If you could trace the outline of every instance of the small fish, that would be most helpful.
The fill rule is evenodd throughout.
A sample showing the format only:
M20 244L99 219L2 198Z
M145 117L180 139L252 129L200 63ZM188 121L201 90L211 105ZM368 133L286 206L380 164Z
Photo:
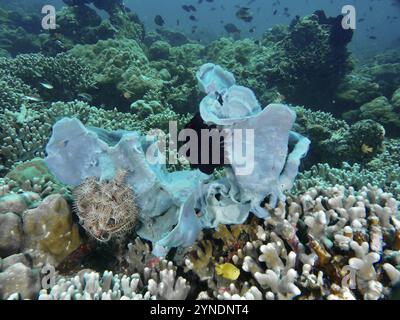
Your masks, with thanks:
M154 19L154 21L158 26L162 26L166 23L165 22L161 15L156 15Z
M54 88L51 84L41 82L40 85L46 89L51 90Z
M192 16L189 16L189 19L193 21L198 21L196 17L194 15L190 15Z
M369 154L373 152L373 148L365 144L364 143L361 147L362 152L365 154Z
M256 27L251 27L253 28L249 29L249 33L254 33L256 31Z
M56 39L55 44L61 48L64 48L64 44L61 40L57 40Z
M78 98L82 100L83 101L88 102L92 102L93 99L91 95L86 93L80 93L79 95L78 93Z
M41 97L32 95L26 95L23 97L29 101L34 102L41 102L44 100Z
M229 33L238 33L242 32L234 25L235 24L229 23L224 26L225 30Z
M182 5L181 7L184 11L189 12L191 11L188 5Z
M237 18L242 20L246 22L251 22L253 20L253 16L250 10L250 8L246 7L240 7L236 13L236 16Z
M369 39L374 40L378 39L377 38L376 36L369 36Z
M276 8L273 12L274 17L277 13L278 11Z
M230 263L223 263L225 264L216 265L215 268L217 275L221 276L226 279L231 280L237 280L240 275L240 271L237 267Z
M124 92L123 95L124 98L127 99L131 99L132 95L130 92Z

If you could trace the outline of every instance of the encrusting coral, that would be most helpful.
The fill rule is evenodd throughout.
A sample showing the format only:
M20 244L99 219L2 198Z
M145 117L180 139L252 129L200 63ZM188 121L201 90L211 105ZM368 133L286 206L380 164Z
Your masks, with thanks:
M29 251L35 265L44 264L49 263L56 266L70 254L77 249L81 242L77 223L73 222L71 211L67 201L60 195L54 194L48 196L41 202L37 208L26 210L22 215L22 220L24 235L24 251Z

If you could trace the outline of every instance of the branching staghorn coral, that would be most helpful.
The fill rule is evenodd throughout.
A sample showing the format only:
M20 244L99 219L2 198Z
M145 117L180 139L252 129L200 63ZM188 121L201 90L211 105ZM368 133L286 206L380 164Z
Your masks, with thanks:
M391 194L370 186L364 187L357 191L352 188L346 188L337 186L323 190L312 188L300 195L289 197L285 203L280 203L276 209L269 209L272 216L263 223L253 224L254 233L249 234L249 241L231 258L231 262L242 270L240 278L227 284L220 281L215 277L207 280L208 290L199 293L198 299L216 298L221 299L348 299L377 299L390 298L391 288L400 281L400 256L398 252L400 245L400 227L398 211L398 203ZM215 243L213 250L217 252L220 244Z
M138 209L135 202L135 198L133 192L129 186L125 184L126 172L122 171L118 171L113 179L107 182L100 182L94 178L88 178L78 187L74 190L75 202L75 206L82 226L89 234L99 241L106 242L113 238L123 236L133 229L137 222Z
M145 268L142 273L135 273L130 276L115 274L106 270L102 276L98 273L87 270L82 270L80 275L70 278L59 277L57 283L49 290L42 290L39 294L39 300L157 300L182 300L186 298L189 292L190 287L185 279L181 277L176 277L176 269L171 262L164 260L160 264L159 269L151 268Z
M323 163L315 165L308 170L300 173L295 182L294 187L291 191L292 194L300 194L304 192L308 189L314 186L317 188L327 188L339 184L346 187L353 187L359 189L368 184L380 186L386 191L393 193L396 198L400 200L400 168L399 164L387 161L379 157L373 160L365 166L358 164L351 165L345 162L342 164L341 168L335 168Z

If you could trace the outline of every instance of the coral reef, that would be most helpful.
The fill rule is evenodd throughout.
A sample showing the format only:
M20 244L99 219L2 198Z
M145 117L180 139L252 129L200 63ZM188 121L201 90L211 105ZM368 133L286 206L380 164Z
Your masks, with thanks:
M69 52L74 56L81 59L91 70L101 91L106 92L106 96L102 97L102 101L110 106L123 108L123 106L131 103L141 98L150 91L160 91L163 83L158 74L157 70L150 67L148 59L138 42L132 39L123 38L119 39L110 39L100 41L93 45L77 45ZM110 96L110 92L115 92L114 96Z
M40 32L41 21L42 17L38 14L34 14L33 11L27 15L17 11L4 9L0 8L0 41L2 49L6 51L10 55L14 56L18 54L39 52L41 48L40 40L37 36Z
M313 186L318 186L322 188L332 187L338 184L348 187L352 187L359 189L363 186L370 184L375 186L379 186L387 192L394 194L400 201L400 166L399 141L394 139L385 141L384 151L369 162L362 165L356 163L352 165L345 162L338 168L333 168L325 163L319 163L308 170L300 173L291 192L298 193L304 192L309 188Z
M377 300L390 295L390 287L397 282L398 274L395 267L398 263L396 237L399 225L397 213L399 204L391 195L373 187L364 187L358 193L352 188L334 187L322 189L313 188L298 196L288 198L286 205L282 203L275 209L271 209L271 217L265 221L263 225L250 223L239 227L239 233L233 230L224 231L224 246L230 247L229 251L214 241L212 247L209 240L203 239L200 244L205 251L196 246L186 259L187 272L194 272L202 281L206 281L209 289L200 293L197 298L240 299L337 299L344 300L360 298L368 300ZM212 267L216 263L213 256L219 256L219 250L224 250L225 256L220 256L220 262L229 261L242 270L241 275L237 281L231 282L218 277ZM343 279L351 271L355 275L356 283L350 283ZM221 230L217 230L210 236L219 239Z
M11 255L15 253L18 253L22 245L22 226L20 217L16 214L12 212L9 212L0 214L0 222L2 227L0 231L0 257L6 257Z
M400 118L399 114L391 104L389 100L386 97L382 96L362 105L359 110L349 111L342 116L351 120L359 118L360 119L370 119L378 122L384 126L389 135L398 136L400 131ZM392 100L396 102L396 98L394 95Z
M163 260L158 268L147 268L141 273L135 273L130 276L114 274L111 272L105 271L101 277L99 273L82 270L81 274L71 278L66 278L60 277L55 285L49 290L41 290L38 299L41 300L156 300L182 300L186 298L189 292L190 287L185 279L181 277L176 278L176 269L171 262Z
M378 55L369 61L362 64L351 73L346 78L340 86L336 98L337 106L342 110L346 110L343 114L344 118L351 121L359 119L372 119L384 125L389 134L397 136L399 135L400 120L398 114L397 90L400 84L399 70L400 66L400 55L398 50L393 50Z
M40 16L41 8L36 8L28 15L23 14L14 8L7 10L1 9L1 20L0 39L2 48L12 55L41 52L52 55L69 50L76 44L95 43L99 40L102 40L114 37L125 37L141 41L144 37L144 26L136 14L128 10L122 3L102 1L93 1L94 6L101 10L105 10L109 16L105 19L92 7L90 7L90 1L64 1L69 5L61 8L57 13L57 26L55 30L42 30L41 26L43 16Z
M309 138L313 146L306 160L308 166L320 163L327 163L334 166L340 166L341 162L356 163L367 163L383 152L384 148L384 140L386 132L383 126L377 122L370 119L359 121L351 125L342 120L336 119L329 113L318 111L314 111L300 107L293 107L297 114L297 119L295 129Z
M62 299L88 300L125 299L183 299L188 297L190 287L195 290L189 295L200 299L359 299L378 299L390 297L390 288L398 283L399 273L396 269L398 262L398 235L400 225L397 214L399 204L391 195L373 187L364 187L357 191L352 188L333 187L321 189L312 188L300 195L290 197L274 209L269 208L271 216L262 223L254 216L246 224L234 226L220 226L214 231L204 233L196 243L182 254L175 254L174 258L186 268L180 271L170 262L157 260L151 255L149 246L138 239L129 246L128 261L136 273L129 276L105 272L102 277L97 273L85 270L70 278L59 275L55 284L51 289L39 291L38 280L34 275L35 271L24 256L14 255L2 261L3 270L0 274L0 290L3 298L16 299L23 297L55 300ZM237 280L230 280L226 274L219 274L217 266L227 263L233 264L241 271ZM25 284L18 287L10 280L17 269L29 279L30 287ZM350 271L355 275L355 282L344 280ZM207 283L207 290L199 284Z
M136 196L141 225L137 235L153 242L154 250L157 255L164 256L170 248L191 245L201 229L215 227L220 223L228 224L244 222L251 209L258 217L265 218L269 215L261 205L266 197L270 197L269 204L274 207L278 200L285 200L284 191L291 189L301 160L308 151L310 141L296 132L290 131L295 121L295 113L287 106L279 104L271 104L262 111L251 89L235 86L235 79L232 74L213 64L207 64L201 67L197 75L200 87L207 95L200 104L200 113L204 121L221 126L231 132L227 140L244 145L249 142L233 134L237 129L254 131L253 143L264 152L252 152L252 168L243 167L237 148L228 152L227 177L217 181L208 181L206 176L197 170L187 171L166 172L164 156L160 150L159 141L142 137L138 132L120 131L109 132L98 128L87 128L77 119L63 118L54 125L52 135L46 149L47 154L46 162L52 173L63 183L73 186L80 185L86 178L93 178L102 181L112 180L120 170L127 172L126 181ZM275 137L265 144L265 139L270 136ZM260 180L259 184L254 184L254 179ZM157 195L152 197L151 192Z
M0 58L0 80L7 88L0 93L0 110L8 109L12 111L20 110L21 105L34 102L49 101L72 100L82 93L91 90L94 86L94 80L87 67L80 61L66 54L61 54L54 57L47 57L41 54L19 55L13 59L7 58Z
M179 115L169 108L163 108L158 102L154 103L137 102L132 108L140 106L140 111L133 113L125 113L93 107L86 103L81 101L72 101L67 103L61 102L52 103L48 106L24 104L20 111L11 111L7 109L0 116L0 121L2 124L0 131L0 172L8 172L13 166L19 162L28 160L37 157L44 157L44 148L49 138L52 126L58 120L64 117L75 117L88 126L101 127L108 130L136 130L145 133L152 129L159 129L168 131L169 125L169 121L177 121L178 128L182 128L190 119L190 115Z
M321 12L299 19L290 27L281 27L278 32L275 27L263 36L264 40L257 44L249 39L238 41L226 39L217 40L207 47L207 58L229 68L244 85L253 88L262 103L266 104L278 98L277 91L284 96L287 102L294 104L313 106L327 109L331 104L334 92L342 79L350 68L346 45L352 38L345 35L341 38L336 29L340 19L328 19ZM344 40L336 42L336 36Z
M368 300L391 299L400 285L400 111L400 50L385 51L365 61L357 61L346 48L354 33L341 27L342 16L328 18L323 11L293 19L289 26L278 25L268 30L258 39L244 38L243 34L215 40L193 28L191 36L165 26L147 31L137 15L124 5L123 0L64 0L65 6L57 11L56 30L41 30L40 4L25 2L22 9L9 2L0 9L0 299L81 300L171 300L179 299L264 300ZM171 121L177 122L178 129L213 129L219 136L220 165L197 165L202 155L192 156L191 146L203 145L204 139L190 146L190 151L166 150L161 142L175 143L169 130ZM254 133L255 157L244 162L255 166L248 172L240 153L250 145L234 134L235 130Z
M9 298L13 293L17 298L24 299L34 299L37 297L37 293L40 288L40 277L39 272L31 269L23 264L19 262L12 265L0 273L0 298L5 299Z
M14 112L7 110L2 114L0 116L1 128L0 135L1 139L0 172L8 171L16 162L29 160L37 156L44 156L43 147L48 139L48 136L51 131L51 123L46 116L46 114L42 114L22 108L21 112Z

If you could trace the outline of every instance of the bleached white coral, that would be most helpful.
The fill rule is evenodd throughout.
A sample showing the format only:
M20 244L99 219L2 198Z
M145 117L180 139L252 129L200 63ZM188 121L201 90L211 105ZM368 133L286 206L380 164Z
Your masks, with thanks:
M106 270L101 277L99 273L91 271L82 271L81 276L77 275L72 278L59 278L56 284L50 290L41 290L39 297L40 300L147 300L166 299L170 300L185 299L189 293L190 287L182 276L176 279L176 271L173 266L172 262L162 261L160 271L146 267L142 274L136 273L131 276L114 274Z
M84 273L83 277L76 276L70 279L60 278L54 286L48 290L41 290L39 296L39 300L129 300L147 300L156 298L147 291L143 294L138 292L142 290L141 280L139 274L134 274L130 277L126 276L113 275L112 272L105 271L102 277L97 272L88 272Z
M242 290L242 292L239 292L237 288L232 283L229 288L218 295L217 298L219 300L261 300L263 299L263 295L261 291L255 286L253 286L245 290Z
M184 300L187 296L190 290L190 287L187 282L183 277L176 278L176 271L172 269L172 264L173 263L169 264L167 269L162 270L160 273L160 280L158 284L154 279L150 279L148 283L148 289L151 295L155 296L159 299L172 300Z

